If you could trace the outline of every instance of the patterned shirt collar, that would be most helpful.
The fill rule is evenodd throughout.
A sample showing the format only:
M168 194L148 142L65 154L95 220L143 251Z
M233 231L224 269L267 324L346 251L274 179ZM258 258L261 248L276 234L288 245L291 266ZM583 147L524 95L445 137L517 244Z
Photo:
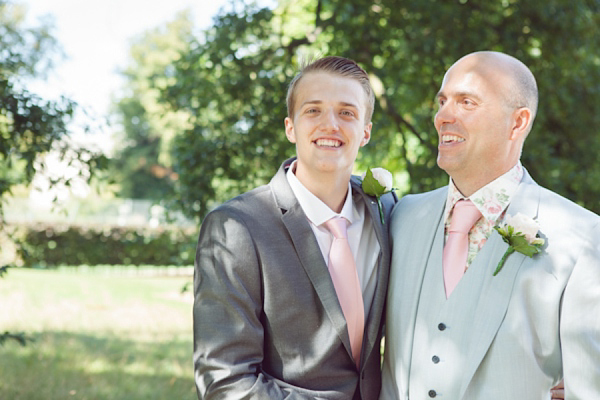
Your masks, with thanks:
M524 174L523 167L520 161L506 173L478 190L468 197L476 206L486 220L494 224L507 208L522 179ZM456 202L467 197L463 196L450 178L448 194L444 214L444 222L448 221L450 213Z

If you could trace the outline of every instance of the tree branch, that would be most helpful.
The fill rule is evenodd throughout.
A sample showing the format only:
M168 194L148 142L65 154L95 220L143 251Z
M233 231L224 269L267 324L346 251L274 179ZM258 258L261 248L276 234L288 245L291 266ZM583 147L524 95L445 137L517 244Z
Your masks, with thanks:
M320 27L322 22L320 14L321 14L322 6L322 0L318 0L315 14L315 30Z
M327 24L328 20L321 19L321 13L323 5L322 0L318 0L316 9L315 14L315 25L314 30L306 35L305 37L293 39L286 47L288 53L292 53L300 46L313 43L318 35L322 32L324 26Z
M403 125L409 129L409 131L415 135L422 145L429 147L429 143L425 140L412 124L411 124L402 117L393 105L393 103L386 94L382 94L385 101L385 109L382 103L382 106L389 116L395 121L397 125L401 126Z

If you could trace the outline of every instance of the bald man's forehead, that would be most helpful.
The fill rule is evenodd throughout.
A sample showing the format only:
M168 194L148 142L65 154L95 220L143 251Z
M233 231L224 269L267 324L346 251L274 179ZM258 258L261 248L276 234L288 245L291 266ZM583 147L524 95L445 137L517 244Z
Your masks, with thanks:
M514 87L510 78L504 73L493 68L486 68L480 63L473 63L471 59L464 63L458 63L449 69L444 78L442 84L436 98L444 98L448 99L453 98L458 99L467 97L476 101L481 104L501 102L508 106L508 100L511 92Z
M518 60L506 55L499 53L487 53L475 53L464 57L455 63L448 71L449 74L452 70L465 74L468 73L473 73L490 82L498 82L501 84L506 84L513 81L515 75L515 69L519 67Z
M519 107L527 107L535 113L537 109L538 94L535 78L527 66L517 59L504 53L485 51L470 54L460 59L449 69L444 77L442 88L450 76L465 76L469 74L473 74L481 79L488 88L488 92L494 92L503 97L506 105L512 108Z
M478 72L484 77L493 81L498 80L513 83L517 76L524 74L530 74L529 69L521 62L515 58L504 53L492 52L478 52L467 55L456 62L453 67L460 65L468 69L470 68Z
M465 61L465 62L490 64L494 66L499 67L503 65L505 67L512 66L510 67L522 66L526 68L519 60L509 55L502 53L490 51L483 51L469 54L463 57L457 61L457 63Z

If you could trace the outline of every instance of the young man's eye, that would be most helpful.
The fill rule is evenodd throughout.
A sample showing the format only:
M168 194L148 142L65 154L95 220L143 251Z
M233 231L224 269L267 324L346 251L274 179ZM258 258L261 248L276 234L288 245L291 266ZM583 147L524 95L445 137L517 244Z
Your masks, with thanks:
M354 116L354 112L348 110L344 110L340 113L342 113L342 115L349 116L351 117Z

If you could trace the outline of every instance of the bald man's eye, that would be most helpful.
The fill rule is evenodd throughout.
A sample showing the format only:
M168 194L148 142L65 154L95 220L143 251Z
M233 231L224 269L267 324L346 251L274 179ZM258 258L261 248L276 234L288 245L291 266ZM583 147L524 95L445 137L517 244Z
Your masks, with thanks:
M476 102L473 101L473 100L466 98L461 101L462 104L468 107L472 107L476 106Z

